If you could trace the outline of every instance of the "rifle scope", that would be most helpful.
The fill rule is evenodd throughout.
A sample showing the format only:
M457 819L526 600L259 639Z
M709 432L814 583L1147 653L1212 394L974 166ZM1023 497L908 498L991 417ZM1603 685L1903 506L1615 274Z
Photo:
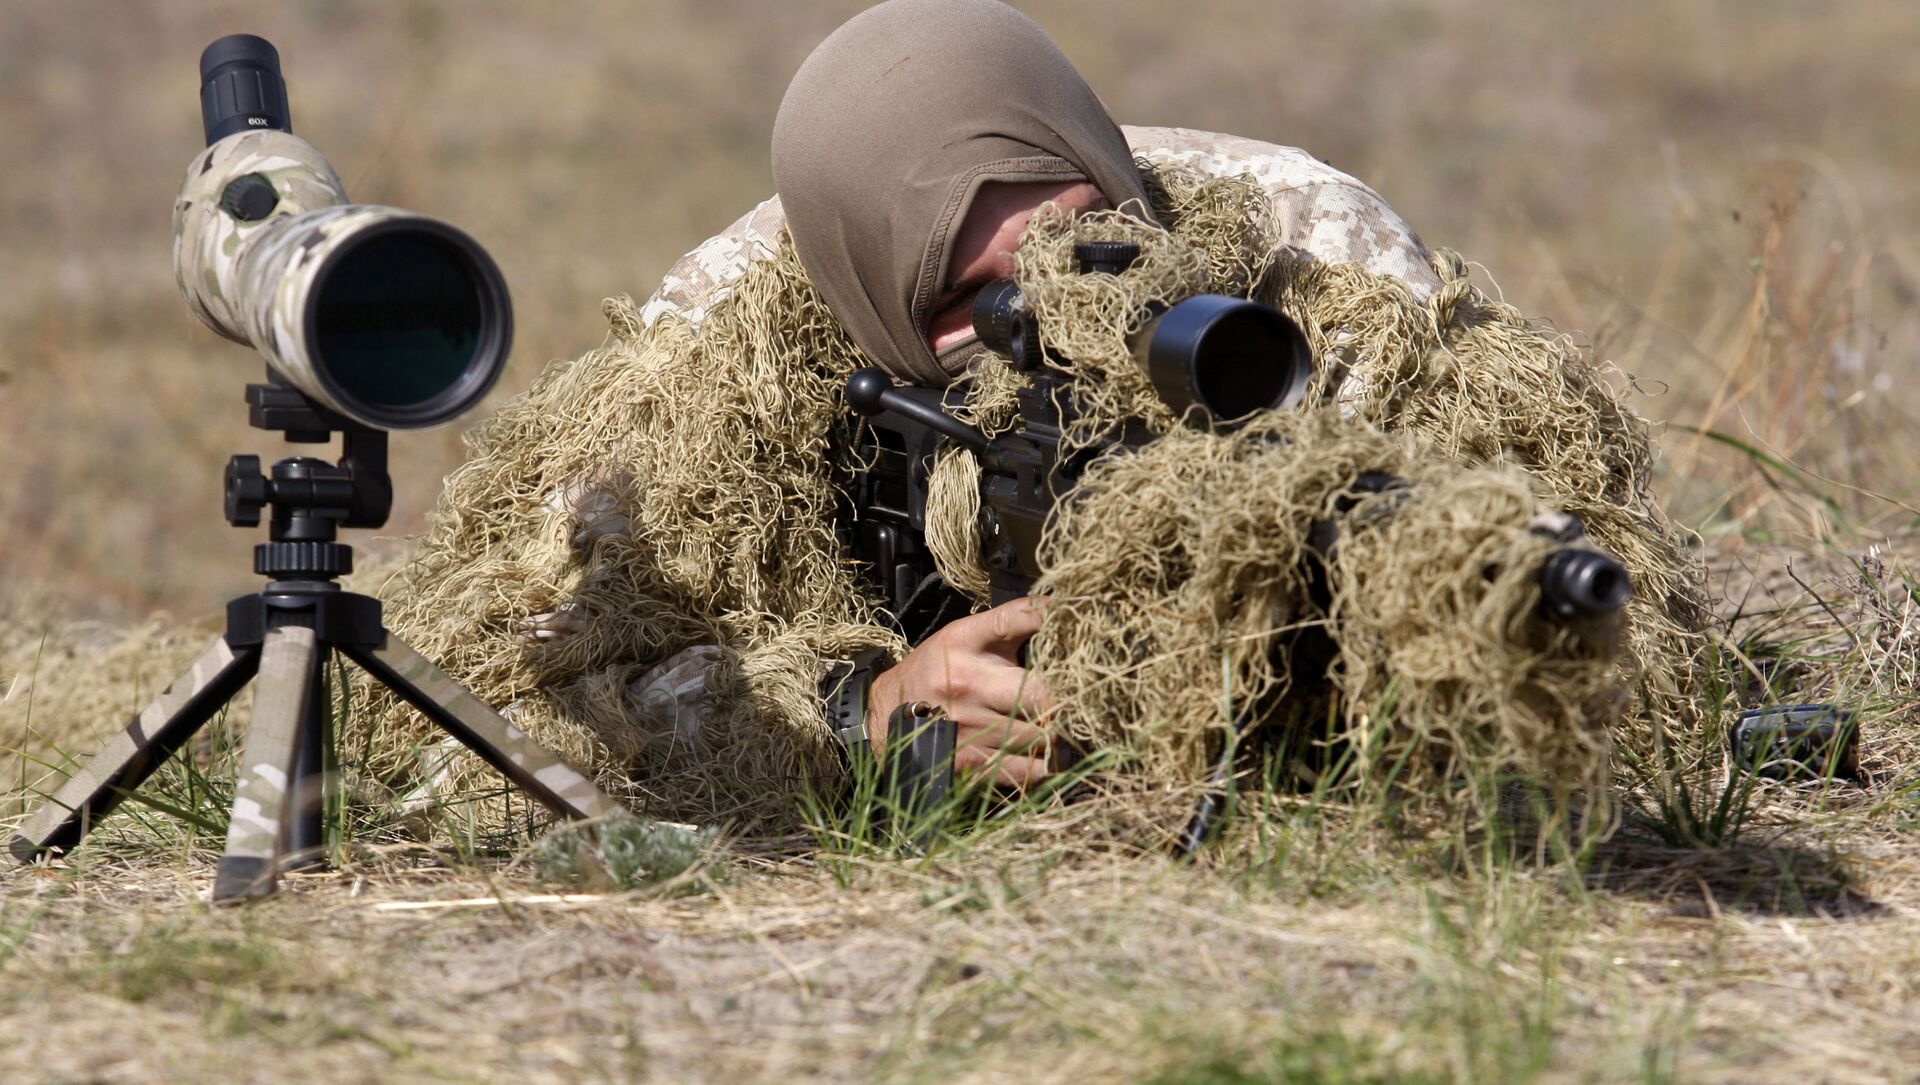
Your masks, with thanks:
M1301 401L1312 373L1313 359L1309 342L1294 321L1275 308L1245 299L1204 293L1156 310L1129 342L1129 349L1145 369L1163 400L1178 414L1197 404L1216 423L1240 422L1261 411L1288 409ZM1015 279L1000 279L986 285L976 297L972 314L975 331L984 346L1012 360L1016 368L1029 369L1040 364L1042 352L1037 332ZM1074 247L1082 273L1124 274L1138 256L1138 246L1130 242L1081 242Z
M195 314L219 334L259 349L278 378L347 418L380 429L422 428L447 421L476 406L504 370L511 339L511 305L503 278L489 255L468 235L447 223L403 210L350 203L336 173L312 145L292 134L278 51L254 35L231 35L213 42L200 57L202 120L209 147L193 162L175 210L175 268L182 290Z

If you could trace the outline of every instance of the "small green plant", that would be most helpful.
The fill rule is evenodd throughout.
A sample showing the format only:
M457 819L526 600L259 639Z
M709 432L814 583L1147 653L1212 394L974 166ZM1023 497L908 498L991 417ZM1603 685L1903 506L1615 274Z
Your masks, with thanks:
M651 823L624 816L589 825L557 827L532 848L533 865L543 881L606 890L627 890L676 882L703 864L713 850L714 836L712 830L697 830L673 824Z
M1297 1082L1318 1085L1423 1085L1445 1081L1444 1077L1417 1073L1410 1075L1393 1069L1375 1044L1332 1029L1288 1036L1255 1050L1221 1050L1218 1045L1193 1039L1169 1044L1177 1050L1188 1045L1205 1049L1205 1053L1179 1057L1146 1079L1142 1085L1290 1085Z
M814 784L801 793L803 819L813 836L822 863L843 886L848 883L856 858L929 858L969 846L1019 822L1024 815L1055 806L1064 794L1114 765L1116 757L1111 751L1099 751L1015 794L997 791L991 782L998 762L990 762L978 770L956 774L946 796L931 802L905 795L894 786L878 758L863 754L852 759L842 777Z

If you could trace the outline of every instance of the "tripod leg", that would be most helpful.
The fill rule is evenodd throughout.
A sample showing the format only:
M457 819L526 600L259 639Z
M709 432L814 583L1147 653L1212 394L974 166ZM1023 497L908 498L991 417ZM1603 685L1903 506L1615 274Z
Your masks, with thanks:
M226 849L217 868L212 897L217 902L264 897L275 891L284 846L283 827L289 818L298 816L293 807L293 774L318 655L314 630L303 626L283 626L268 630L261 655L253 712L236 783Z
M330 763L333 747L331 708L327 669L330 653L324 647L313 654L312 676L307 686L307 698L290 785L292 796L289 817L284 826L285 870L309 870L325 867L326 820L330 796L336 791L335 766Z
M587 778L530 738L396 636L388 633L381 647L372 651L352 646L342 647L353 660L557 815L575 819L603 817L625 810Z
M258 648L233 649L224 638L216 638L194 663L135 716L97 755L65 781L10 842L10 852L22 862L31 862L40 852L67 852L183 744L254 675L260 654Z

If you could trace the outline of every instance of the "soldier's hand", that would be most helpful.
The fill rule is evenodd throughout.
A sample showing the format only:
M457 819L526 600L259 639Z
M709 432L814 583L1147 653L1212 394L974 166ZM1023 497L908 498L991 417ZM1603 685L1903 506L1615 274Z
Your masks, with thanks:
M868 700L868 730L876 749L884 747L888 720L898 706L917 701L933 705L956 723L956 770L992 769L995 783L1021 788L1047 775L1051 739L1042 725L1053 704L1038 676L1019 664L1019 650L1039 628L1045 607L1041 600L1025 596L992 609L948 623L874 680Z

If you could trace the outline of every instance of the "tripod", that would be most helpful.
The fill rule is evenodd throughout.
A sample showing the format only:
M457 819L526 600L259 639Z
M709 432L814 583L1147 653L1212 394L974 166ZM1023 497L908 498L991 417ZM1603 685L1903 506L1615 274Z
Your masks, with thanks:
M269 541L255 547L255 571L270 580L263 590L230 601L225 632L42 806L9 845L20 862L70 850L253 678L259 681L238 775L225 850L217 868L211 899L219 903L255 899L274 893L281 871L321 865L326 800L335 783L326 767L333 750L326 669L334 651L345 655L558 816L577 820L611 815L624 809L585 777L540 746L382 626L379 600L342 590L334 580L352 571L351 548L335 541L337 527L379 527L391 509L391 485L386 468L387 435L318 406L268 372L273 383L248 385L250 423L296 442L327 442L335 431L343 434L343 456L336 465L308 456L281 460L263 477L257 456L234 456L226 467L225 516L235 526L257 527L262 509L271 507Z

